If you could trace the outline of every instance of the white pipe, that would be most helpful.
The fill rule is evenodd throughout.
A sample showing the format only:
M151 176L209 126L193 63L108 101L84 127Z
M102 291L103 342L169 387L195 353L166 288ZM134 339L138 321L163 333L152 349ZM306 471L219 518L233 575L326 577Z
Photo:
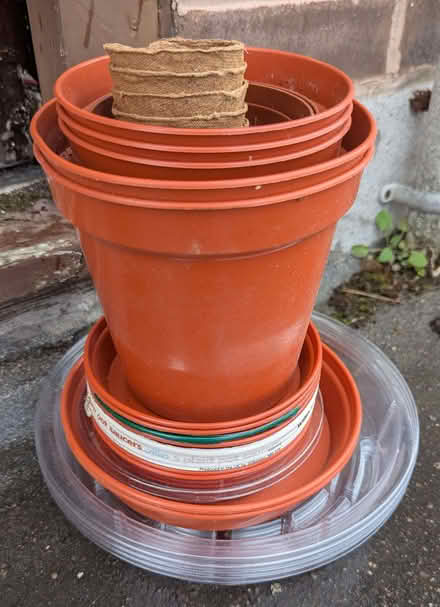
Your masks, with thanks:
M440 214L440 192L428 192L420 191L405 185L395 183L391 183L383 187L380 193L380 200L383 204L394 203L399 203L426 213L436 214Z

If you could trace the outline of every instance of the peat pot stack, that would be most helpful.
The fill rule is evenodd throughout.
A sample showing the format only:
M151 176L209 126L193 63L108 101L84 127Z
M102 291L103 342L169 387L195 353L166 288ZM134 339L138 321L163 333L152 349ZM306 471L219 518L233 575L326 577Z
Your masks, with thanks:
M204 530L237 528L272 519L319 490L341 470L355 449L361 422L361 404L356 385L343 363L321 340L310 319L337 221L349 210L356 196L362 173L373 154L376 129L372 116L353 96L353 83L344 73L330 65L294 53L245 47L236 42L171 40L155 42L145 50L106 44L107 56L84 62L66 71L55 84L55 98L43 106L32 121L35 154L46 173L58 208L76 227L105 315L89 333L84 354L71 370L63 392L61 410L63 429L72 452L89 474L136 512L170 524ZM225 116L241 119L226 125Z
M146 48L134 48L118 44L105 44L104 48L110 56L110 70L113 81L113 115L120 120L182 128L220 128L245 126L247 108L245 101L247 83L244 79L246 64L244 60L244 46L241 42L218 40L189 40L176 38L155 41Z

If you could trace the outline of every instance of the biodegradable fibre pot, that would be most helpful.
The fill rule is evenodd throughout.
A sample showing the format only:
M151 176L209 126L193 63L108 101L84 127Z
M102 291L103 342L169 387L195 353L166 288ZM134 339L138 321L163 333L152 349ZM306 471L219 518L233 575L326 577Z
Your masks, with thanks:
M246 117L247 111L247 104L242 104L240 108L235 110L220 112L214 112L211 114L198 114L194 116L170 117L149 116L125 112L120 111L113 102L113 114L116 119L121 121L160 127L184 129L219 129L242 128L249 125Z
M230 422L197 423L176 422L157 416L134 397L127 384L123 371L120 358L117 354L106 323L105 318L101 318L89 332L84 352L84 366L90 391L113 411L135 423L158 431L181 435L208 437L215 435L223 437L227 434L257 430L266 425L278 422L294 409L303 409L311 400L316 393L319 384L322 362L322 345L318 332L312 323L309 325L297 368L292 376L292 380L284 397L267 412Z
M372 153L375 127L370 114L357 103L356 121L345 139L349 152L340 158L310 168L263 178L209 182L164 182L120 177L89 170L60 157L63 138L57 129L56 108L49 104L35 116L32 127L36 154L48 176L54 198L66 217L78 228L81 243L130 387L140 400L157 414L170 419L193 422L226 421L267 411L285 392L298 361L337 220L349 209L356 195L361 174ZM301 176L315 184L299 190L292 189L292 182ZM131 198L131 185L135 191L150 191L150 199ZM66 178L67 173L77 178L89 188ZM360 159L356 149L369 145ZM113 186L112 195L99 190ZM322 179L334 170L337 176ZM228 201L216 200L215 193ZM177 202L160 200L175 197Z
M340 70L322 62L292 53L267 49L246 48L246 59L248 66L245 76L250 81L282 87L304 95L313 102L318 102L321 111L314 115L273 125L264 125L252 128L222 129L184 129L154 126L127 122L100 116L90 112L88 106L111 93L112 87L108 57L102 57L82 63L66 71L56 82L55 93L58 102L72 119L88 128L101 133L151 144L194 146L206 146L213 149L225 146L241 146L250 150L255 145L272 141L276 144L286 138L310 134L331 124L341 116L352 103L354 90L352 81Z
M110 72L114 91L124 91L130 93L143 93L147 90L155 90L163 94L175 94L184 90L188 93L196 93L202 90L216 91L221 90L234 90L243 85L246 66L244 62L242 66L232 68L199 72L188 72L178 73L169 71L141 70L137 69L113 66L110 62Z
M184 464L189 462L193 464L199 455L195 449L178 449L184 453L172 454L174 468L170 468L169 461L165 467L150 462L148 448L133 455L127 449L127 441L123 442L119 440L122 434L111 425L108 420L87 419L88 399L75 402L68 400L67 407L79 406L82 427L91 436L107 470L122 482L139 491L180 501L203 503L212 503L249 495L266 488L285 478L301 466L313 453L319 442L324 424L324 410L320 394L316 404L301 431L284 449L274 450L262 457L260 448L253 453L260 457L246 466L250 451L242 453L240 449L220 449L222 453L210 452L219 465L219 469L206 470L186 469ZM84 388L82 361L71 372L73 378L66 383L66 391L71 381L80 383ZM138 439L128 441L133 446ZM203 461L207 459L202 451ZM229 457L229 464L225 464Z
M183 116L209 115L213 113L243 111L248 83L246 82L237 89L230 91L207 91L197 94L192 93L178 96L163 96L148 94L132 93L113 91L113 105L120 113L133 114L144 116L170 117Z
M241 528L273 519L290 509L296 504L315 494L335 477L349 460L357 444L362 420L362 408L357 387L345 366L329 348L324 347L321 387L325 413L324 424L320 439L311 456L287 478L260 492L222 504L187 504L154 496L133 489L109 473L89 433L83 430L81 420L84 385L79 374L71 374L68 379L62 404L62 422L68 443L76 459L92 477L136 511L155 520L169 524L201 530L220 530Z
M226 84L229 78L235 81L236 75L231 70L245 68L244 55L244 45L235 41L201 40L188 40L177 38L155 41L145 48L135 48L114 44L103 45L111 57L111 76L117 78L113 85L113 115L118 119L169 127L194 128L247 127L245 96L248 82L241 77L241 84L233 90ZM125 79L120 77L127 69L132 83L134 71L137 75L136 91L123 89ZM212 79L213 72L217 72L217 82L224 81L224 87L211 89L209 85ZM165 87L163 78L154 76L164 71L172 77ZM146 80L139 76L139 70L149 75ZM170 90L172 83L175 88Z
M186 39L179 37L162 39L150 43L148 47L142 48L136 48L116 43L106 43L104 48L110 57L112 66L118 68L129 68L139 70L146 70L158 72L166 71L174 73L187 73L213 71L221 71L232 68L241 68L244 63L244 44L238 41L214 39Z

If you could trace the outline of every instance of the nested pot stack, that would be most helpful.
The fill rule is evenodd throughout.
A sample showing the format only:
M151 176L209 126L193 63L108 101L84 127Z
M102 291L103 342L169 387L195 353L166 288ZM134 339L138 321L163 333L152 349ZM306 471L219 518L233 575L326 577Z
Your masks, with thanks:
M354 447L361 417L357 391L343 365L327 349L322 366L322 346L310 319L337 221L353 204L363 171L373 153L376 126L369 112L353 98L353 85L347 76L330 65L294 53L242 47L239 43L214 43L215 53L178 39L135 54L136 66L128 65L135 52L115 45L107 49L111 56L88 61L66 71L56 82L56 98L43 106L32 122L35 152L48 177L54 198L62 213L77 227L84 253L106 317L90 333L83 363L72 372L65 390L63 417L67 438L78 459L99 481L139 512L177 524L199 528L223 529L268 519L317 490L346 462ZM234 110L206 112L208 99L215 104L218 97L243 104L241 127L191 128L182 119L179 128L167 120L231 114ZM183 96L192 98L203 97L203 114L183 115L180 110ZM196 72L181 94L182 80L188 75L178 62L186 52L186 66ZM194 515L183 506L191 500L205 504ZM93 458L87 446L86 426L93 426ZM339 407L342 427L337 430L338 400L347 404ZM280 485L290 497L276 497ZM152 94L153 83L159 83L161 92ZM209 504L228 500L226 506Z

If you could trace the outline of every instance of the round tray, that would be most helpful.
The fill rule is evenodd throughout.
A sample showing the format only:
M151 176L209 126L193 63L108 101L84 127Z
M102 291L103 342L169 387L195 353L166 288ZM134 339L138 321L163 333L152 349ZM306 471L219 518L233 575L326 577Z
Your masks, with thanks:
M56 366L43 387L36 417L36 435L37 451L42 471L52 496L70 521L88 538L118 557L140 567L159 573L191 581L222 584L246 584L290 576L322 566L353 550L379 529L395 510L403 496L415 465L419 439L419 427L415 403L407 385L397 369L382 352L355 332L321 315L313 315L323 339L346 363L358 385L363 403L364 417L358 446L348 464L327 486L311 498L272 521L244 529L219 532L196 531L158 523L136 514L94 481L76 462L66 444L59 417L59 400L63 383L72 366L83 352L84 339L77 343Z

